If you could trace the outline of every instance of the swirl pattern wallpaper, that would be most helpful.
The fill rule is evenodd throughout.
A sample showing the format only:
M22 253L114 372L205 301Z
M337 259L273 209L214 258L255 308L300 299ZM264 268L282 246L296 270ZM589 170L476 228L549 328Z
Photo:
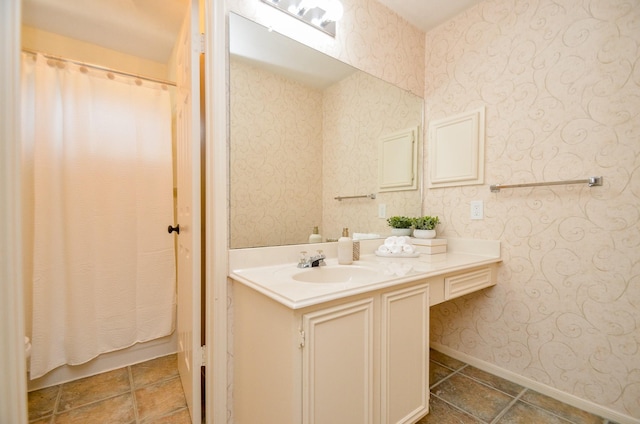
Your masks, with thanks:
M424 206L429 214L441 216L442 236L501 240L503 260L496 287L479 294L448 302L432 309L431 328L432 341L623 414L640 419L640 3L636 0L504 0L484 2L426 34L426 122L483 106L486 110L485 185L427 190ZM533 188L506 189L492 194L488 185L579 179L603 175L604 186L588 188L586 184ZM470 200L484 200L484 221L469 220Z

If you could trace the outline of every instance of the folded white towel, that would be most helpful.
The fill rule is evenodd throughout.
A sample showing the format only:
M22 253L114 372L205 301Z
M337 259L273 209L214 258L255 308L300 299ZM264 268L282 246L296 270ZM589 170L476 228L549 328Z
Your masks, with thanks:
M402 244L402 249L403 253L414 253L415 250L413 245L409 244L404 244L403 246Z

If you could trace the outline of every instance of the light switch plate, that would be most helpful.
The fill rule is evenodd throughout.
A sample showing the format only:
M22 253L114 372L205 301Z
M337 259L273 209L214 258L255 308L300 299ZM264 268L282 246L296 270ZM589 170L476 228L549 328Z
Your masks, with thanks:
M378 204L378 218L386 218L386 204Z

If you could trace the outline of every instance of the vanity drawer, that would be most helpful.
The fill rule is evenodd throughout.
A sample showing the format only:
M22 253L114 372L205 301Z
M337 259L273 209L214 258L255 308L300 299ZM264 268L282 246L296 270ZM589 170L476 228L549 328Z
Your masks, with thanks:
M461 273L456 275L445 277L444 282L445 296L445 300L449 300L455 298L477 291L495 284L492 277L492 267L486 267L468 272Z

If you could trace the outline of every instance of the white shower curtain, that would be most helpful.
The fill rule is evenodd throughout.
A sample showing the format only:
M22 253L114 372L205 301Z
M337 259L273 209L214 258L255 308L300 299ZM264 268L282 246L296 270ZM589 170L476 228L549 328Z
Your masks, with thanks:
M22 108L25 181L25 221L26 246L32 249L32 256L27 255L33 287L31 379L36 378L63 364L81 364L101 354L167 335L173 331L175 319L175 270L174 237L167 232L167 226L173 222L173 193L170 98L168 92L157 84L118 76L72 64L58 62L39 55L23 54Z

